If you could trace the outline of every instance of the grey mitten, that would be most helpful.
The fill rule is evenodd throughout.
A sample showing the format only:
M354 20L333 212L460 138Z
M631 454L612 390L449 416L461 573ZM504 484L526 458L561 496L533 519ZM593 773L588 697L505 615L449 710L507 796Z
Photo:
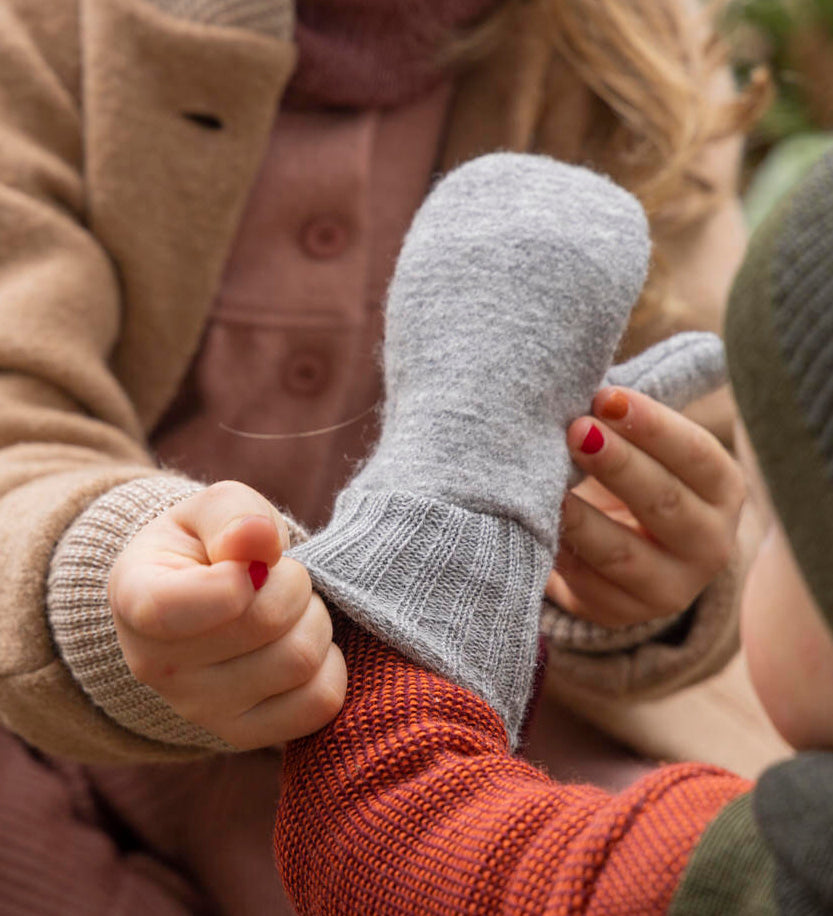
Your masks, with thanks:
M570 421L587 410L610 365L631 308L643 286L650 250L646 218L635 198L602 176L537 155L492 154L464 165L442 180L423 204L405 240L389 294L385 348L386 401L381 438L375 453L339 497L329 526L289 553L307 566L316 588L356 621L413 658L480 694L503 716L511 740L515 743L533 680L541 599L558 541L559 508L572 469L564 434ZM647 371L637 365L634 378Z

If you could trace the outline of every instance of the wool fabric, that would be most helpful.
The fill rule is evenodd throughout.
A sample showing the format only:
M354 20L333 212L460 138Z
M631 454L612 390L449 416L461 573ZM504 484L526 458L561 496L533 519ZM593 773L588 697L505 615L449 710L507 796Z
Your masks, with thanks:
M330 525L290 554L305 564L317 589L383 640L484 697L501 715L515 744L529 696L537 651L537 621L546 578L557 546L560 504L572 470L565 437L567 423L586 409L609 368L629 314L644 281L650 250L645 214L633 197L603 176L544 157L504 153L486 156L460 167L437 186L420 209L405 240L389 294L385 349L386 402L379 447L339 498ZM685 345L665 361L657 349L653 357L669 377L680 359L683 379L692 373L688 360L704 354ZM639 363L633 379L646 375L646 365ZM709 366L715 352L707 345Z
M727 804L750 789L750 783L715 767L694 763L662 767L614 797L593 785L559 784L524 760L510 754L501 721L482 699L409 661L337 614L334 632L352 674L344 707L337 720L312 736L289 744L275 834L276 854L287 894L302 916L458 916L461 912L475 916L564 916L657 916L667 913L691 853L706 826Z
M773 502L808 586L829 624L833 626L833 384L833 260L830 253L830 240L833 235L833 155L828 154L817 164L789 198L771 216L753 237L748 255L734 285L727 314L726 337L730 371L735 396Z

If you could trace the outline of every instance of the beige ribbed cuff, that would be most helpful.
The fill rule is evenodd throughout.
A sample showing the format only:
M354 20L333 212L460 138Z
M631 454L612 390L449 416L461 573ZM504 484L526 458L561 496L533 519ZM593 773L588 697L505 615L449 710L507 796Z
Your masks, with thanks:
M173 16L193 22L208 25L239 28L257 32L276 39L291 40L294 32L295 17L294 4L291 0L146 0L163 12Z
M108 580L114 562L126 545L143 526L177 503L204 489L202 485L181 477L159 475L129 482L113 489L97 500L68 528L57 547L51 563L47 594L47 612L54 640L62 657L76 680L91 700L111 718L132 732L167 744L230 751L235 749L216 736L183 718L170 707L161 696L135 678L124 660L107 597ZM308 537L303 528L284 514L292 544L297 545Z
M136 680L124 659L107 597L107 585L114 562L126 545L141 528L175 504L204 489L202 485L181 477L159 475L132 481L115 488L98 499L67 529L56 548L50 568L46 604L53 638L64 661L87 696L112 719L136 734L167 744L227 751L235 750L224 741L176 713L156 691ZM298 544L307 539L307 532L292 519L284 514L292 545Z
M665 618L658 618L642 623L614 628L606 627L578 618L545 599L542 605L540 631L552 648L562 651L587 653L596 655L629 650L647 642L661 633L678 621L684 615L678 614Z
M143 526L177 503L201 491L202 486L183 477L161 476L135 480L113 489L97 500L69 527L58 544L51 563L47 591L47 612L54 640L61 655L76 680L95 705L128 730L148 738L170 744L220 750L232 750L221 739L178 715L157 693L134 677L123 657L107 596L108 579L114 562L126 545Z
M685 638L680 644L667 644L656 638L677 619L662 619L656 629L633 627L618 636L614 629L573 627L563 621L564 612L558 611L555 617L550 613L551 605L545 607L541 627L550 648L549 658L551 680L565 696L580 696L602 700L626 699L633 700L662 696L709 676L722 668L738 649L738 606L745 564L739 549L726 569L716 577L690 610L692 620ZM561 639L565 633L571 638Z

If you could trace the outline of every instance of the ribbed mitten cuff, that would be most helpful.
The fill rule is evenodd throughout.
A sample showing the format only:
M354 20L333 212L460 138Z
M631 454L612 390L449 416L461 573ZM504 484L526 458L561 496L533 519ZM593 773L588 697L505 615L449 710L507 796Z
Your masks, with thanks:
M111 718L130 731L164 743L218 750L234 750L221 739L180 716L157 693L134 677L124 659L109 605L107 591L109 576L114 562L126 545L143 526L174 505L204 488L184 477L160 476L135 480L113 489L97 500L68 528L57 547L51 563L47 592L47 612L54 640L62 657L76 680L91 700Z
M509 519L469 511L444 502L402 492L346 491L339 497L331 524L312 540L292 550L290 555L307 566L315 587L355 621L403 653L479 694L504 718L511 743L516 744L531 689L537 653L540 599L551 564L550 554L528 531Z
M291 0L146 0L161 11L178 18L202 24L225 27L234 27L257 32L273 38L288 40L292 38L295 23L294 4Z

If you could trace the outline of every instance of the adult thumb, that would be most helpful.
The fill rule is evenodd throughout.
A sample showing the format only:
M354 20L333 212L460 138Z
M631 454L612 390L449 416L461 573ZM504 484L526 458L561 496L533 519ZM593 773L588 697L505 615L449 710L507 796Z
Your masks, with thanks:
M237 481L223 481L213 485L177 506L180 523L188 527L204 546L208 560L212 564L227 561L253 562L259 561L271 566L275 564L289 544L289 536L286 524L277 509L257 491Z

